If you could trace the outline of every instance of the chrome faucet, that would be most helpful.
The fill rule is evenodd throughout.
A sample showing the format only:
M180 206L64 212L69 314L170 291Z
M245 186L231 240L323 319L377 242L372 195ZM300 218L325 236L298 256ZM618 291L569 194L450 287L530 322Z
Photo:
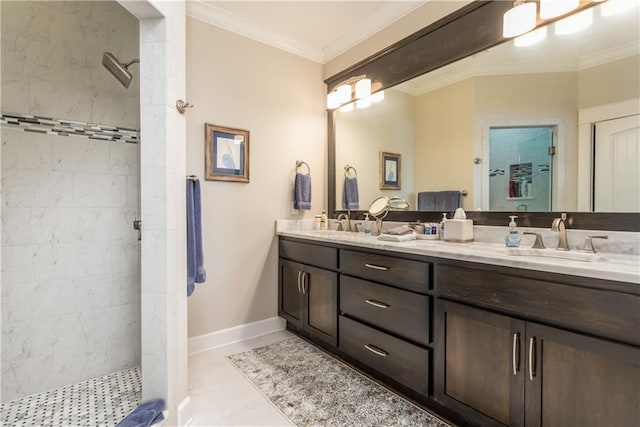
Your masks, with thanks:
M348 232L352 231L352 228L350 216L349 212L347 210L347 213L340 213L336 219L338 222L338 231L342 231L343 227L342 224L342 220L346 219L347 223L346 229L343 231L348 231Z
M554 218L551 228L552 231L559 231L559 240L558 245L556 249L565 251L569 250L567 239L566 225L567 215L566 213L562 213L560 218Z

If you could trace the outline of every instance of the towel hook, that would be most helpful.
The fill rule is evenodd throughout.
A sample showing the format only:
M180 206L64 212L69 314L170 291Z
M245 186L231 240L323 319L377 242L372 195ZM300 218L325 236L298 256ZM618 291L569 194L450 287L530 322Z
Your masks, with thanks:
M346 164L344 167L344 175L347 176L348 176L349 169L350 170L352 170L354 175L353 177L357 177L357 170L353 166Z
M302 166L306 166L307 170L307 174L310 174L310 169L309 165L305 162L300 160L297 160L296 163L296 170Z

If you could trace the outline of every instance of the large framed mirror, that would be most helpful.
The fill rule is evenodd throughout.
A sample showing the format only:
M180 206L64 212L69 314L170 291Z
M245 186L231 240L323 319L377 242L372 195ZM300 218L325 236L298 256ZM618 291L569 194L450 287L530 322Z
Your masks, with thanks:
M572 227L581 228L640 231L640 206L638 134L640 123L640 26L637 7L627 12L605 17L593 2L583 1L580 7L593 15L592 26L574 34L555 35L552 22L539 22L539 28L549 27L545 39L534 45L518 47L502 37L502 15L513 3L494 1L472 3L364 61L326 80L328 91L352 76L367 75L385 98L363 109L347 107L329 111L329 208L335 214L342 210L345 178L357 175L361 211L378 196L399 196L409 201L411 211L394 213L393 218L401 220L436 220L442 216L430 197L456 193L460 204L478 224L504 225L507 212L517 212L523 225L548 227L558 212L571 212ZM397 153L402 159L400 188L380 189L381 153ZM621 133L625 135L624 154L616 153L608 142ZM611 126L618 118L622 123Z

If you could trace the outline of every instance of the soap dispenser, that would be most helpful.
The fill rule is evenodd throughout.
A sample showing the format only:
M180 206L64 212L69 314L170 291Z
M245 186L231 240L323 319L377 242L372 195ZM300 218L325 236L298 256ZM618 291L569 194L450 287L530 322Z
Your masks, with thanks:
M439 238L440 240L444 240L445 225L447 220L447 213L445 212L446 213L442 213L443 217L440 223L439 228Z
M363 231L365 235L370 235L372 231L371 228L371 224L368 213L366 213L365 216L365 218L363 226Z
M505 238L505 245L508 247L519 247L521 242L522 234L518 228L515 219L519 217L516 216L509 216L511 220L509 224L509 229L507 234Z

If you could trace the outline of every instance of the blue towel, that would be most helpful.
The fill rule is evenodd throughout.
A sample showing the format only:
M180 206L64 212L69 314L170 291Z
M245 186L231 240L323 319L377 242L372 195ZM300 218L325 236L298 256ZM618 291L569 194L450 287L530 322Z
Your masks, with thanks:
M455 211L460 205L460 195L459 191L427 191L418 193L418 211L431 211L444 212Z
M303 174L298 172L295 177L294 190L294 209L301 210L311 210L311 176L308 174Z
M165 415L161 414L165 407L165 403L163 399L154 399L156 400L149 401L140 405L115 426L118 427L148 427L163 420Z
M344 176L344 182L342 206L343 210L359 210L359 199L358 184L357 177L350 177Z
M198 180L187 179L186 187L187 217L187 293L188 297L194 292L194 283L204 283L206 279L206 272L204 268L202 241L201 216L201 205L200 184Z

